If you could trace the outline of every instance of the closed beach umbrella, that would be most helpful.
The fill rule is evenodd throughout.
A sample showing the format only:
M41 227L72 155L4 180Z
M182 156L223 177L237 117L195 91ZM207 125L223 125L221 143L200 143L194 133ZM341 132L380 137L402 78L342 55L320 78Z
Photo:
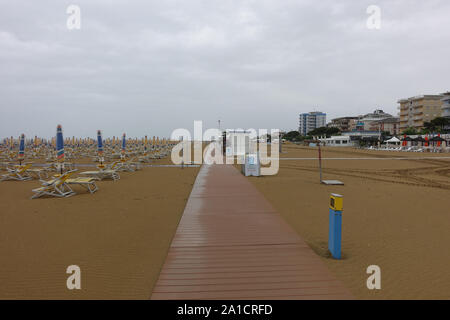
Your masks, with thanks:
M63 172L63 164L65 155L64 150L64 142L62 130L62 126L60 125L57 126L56 141L56 148L57 160L60 164L61 175Z
M62 130L62 126L60 125L57 126L56 141L56 146L57 158L58 162L64 162L64 142Z
M103 144L101 132L99 129L97 132L97 147L98 155L101 157L103 154Z
M146 156L147 153L147 149L148 139L146 134L144 142L144 150Z
M429 141L428 134L425 138L425 146L428 147L429 145Z
M100 130L98 130L97 133L97 148L100 164L99 168L103 168L103 144L102 135Z
M20 163L24 160L25 148L25 135L21 133L19 146L19 150L18 157L20 166L22 164Z
M122 147L121 151L124 156L126 152L126 134L124 133L122 137Z

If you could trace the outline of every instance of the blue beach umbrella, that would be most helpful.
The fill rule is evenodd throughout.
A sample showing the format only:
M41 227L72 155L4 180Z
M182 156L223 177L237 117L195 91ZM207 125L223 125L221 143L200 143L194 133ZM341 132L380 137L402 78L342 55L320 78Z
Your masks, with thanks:
M101 157L103 154L103 144L101 132L99 129L97 132L97 145L98 155Z
M62 130L62 126L60 125L57 126L56 141L56 146L57 160L59 163L63 163L65 154L64 153L64 142ZM63 171L63 166L61 164L61 175Z
M60 125L57 126L56 140L56 144L57 160L60 162L64 162L64 143L62 130L62 126Z
M97 132L97 149L100 162L100 165L103 166L103 142L101 132L99 129Z
M20 137L19 150L18 157L20 165L22 164L20 163L24 160L25 148L25 135L23 134L22 133Z
M126 149L126 134L124 133L122 137L122 149L121 151L123 155L125 155Z

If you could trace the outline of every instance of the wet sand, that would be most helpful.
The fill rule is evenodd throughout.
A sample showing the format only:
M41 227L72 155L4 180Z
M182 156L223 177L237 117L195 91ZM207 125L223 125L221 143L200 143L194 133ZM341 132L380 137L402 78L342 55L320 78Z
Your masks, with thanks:
M335 276L345 284L357 298L368 299L450 299L450 273L449 269L450 253L448 246L450 240L450 159L417 159L421 157L449 157L449 154L412 153L371 151L346 148L324 148L322 154L323 158L354 158L354 160L323 160L323 179L337 179L344 182L345 186L328 186L319 184L318 160L280 160L280 172L276 176L254 177L249 178L284 218L303 238L322 259ZM343 232L343 259L339 261L331 259L327 249L328 233L328 205L331 192L344 195ZM284 144L282 158L317 158L317 149ZM381 269L381 290L368 290L366 284L367 277L366 268L370 265L378 265ZM391 157L413 158L416 160L385 160ZM378 158L383 160L356 160L363 157Z
M0 183L0 299L148 299L161 269L199 168L187 168L153 167L130 173L120 173L121 180L115 182L106 180L98 183L99 191L91 195L78 186L73 188L80 193L69 198L50 198L30 200L31 189L41 186L37 180L23 182L9 181ZM70 265L78 265L81 269L81 290L68 290L66 286L66 268ZM167 164L169 159L155 160L154 164Z

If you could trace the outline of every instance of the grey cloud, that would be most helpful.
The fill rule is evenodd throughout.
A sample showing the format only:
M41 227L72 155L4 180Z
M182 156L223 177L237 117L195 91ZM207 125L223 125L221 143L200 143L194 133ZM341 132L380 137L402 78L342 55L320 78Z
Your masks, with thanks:
M397 113L396 102L399 98L426 93L439 93L448 89L450 43L448 38L450 3L444 0L373 1L327 0L240 1L198 0L170 1L18 1L3 2L0 14L0 137L20 134L50 136L54 134L56 124L61 123L66 135L94 136L97 129L102 129L108 137L126 132L130 136L156 135L168 136L173 128L184 127L191 129L194 120L203 120L206 127L216 126L219 117L225 127L293 129L297 127L298 113L319 109L328 113L328 118L366 113L379 106L387 112ZM70 31L66 28L66 8L71 3L81 7L82 29ZM366 8L373 3L382 8L382 30L368 30Z

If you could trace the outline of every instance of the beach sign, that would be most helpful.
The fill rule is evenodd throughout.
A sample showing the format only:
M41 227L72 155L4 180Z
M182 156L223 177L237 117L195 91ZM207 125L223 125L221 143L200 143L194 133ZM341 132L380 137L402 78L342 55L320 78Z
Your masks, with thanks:
M328 248L333 258L337 259L341 259L341 249L342 227L342 222L343 200L343 196L338 194L332 193L330 197L329 218L329 231Z

